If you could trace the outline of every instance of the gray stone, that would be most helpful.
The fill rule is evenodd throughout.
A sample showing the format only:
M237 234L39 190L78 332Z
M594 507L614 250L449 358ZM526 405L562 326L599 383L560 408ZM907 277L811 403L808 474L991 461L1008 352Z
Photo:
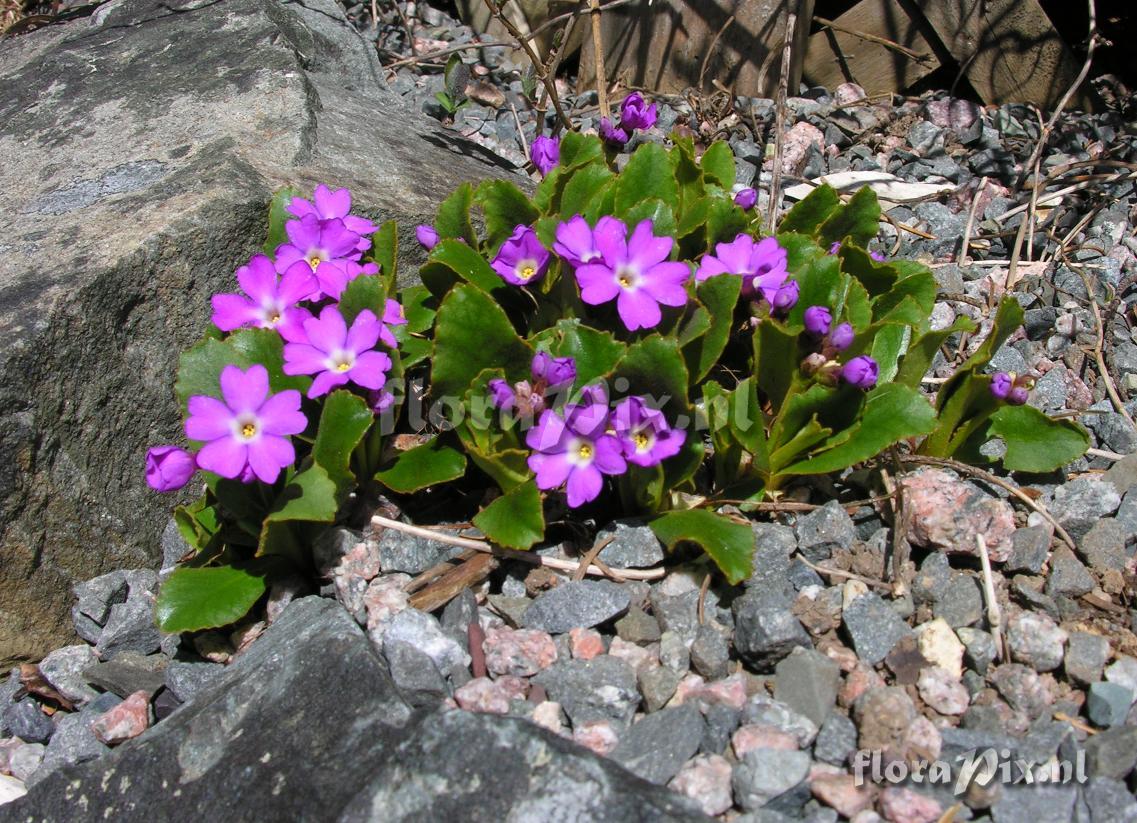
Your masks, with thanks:
M630 601L629 594L619 584L608 581L581 581L563 583L540 594L522 615L522 625L527 628L535 628L554 634L564 633L575 627L592 627L618 616L627 610Z
M656 712L663 708L675 693L680 682L685 675L685 671L678 671L665 665L659 666L646 666L637 671L637 683L642 694L645 711L649 712Z
M384 529L378 544L380 565L384 573L401 572L413 575L418 574L446 560L451 559L461 553L462 549L456 546L429 540L394 529Z
M169 664L164 674L164 681L167 688L183 703L188 702L199 692L210 684L223 672L225 667L221 664L206 662L190 662L174 661Z
M729 646L721 631L708 624L699 626L695 639L690 648L690 662L695 671L708 680L720 679L729 673Z
M1069 637L1064 659L1064 668L1067 675L1075 684L1084 686L1101 680L1104 667L1109 657L1110 647L1107 639L1099 635L1086 632L1072 632Z
M702 716L694 705L685 704L646 715L622 734L619 743L609 756L634 774L656 785L666 784L679 770L685 762L697 752L704 734L705 726Z
M14 750L9 754L7 769L10 774L17 779L27 782L32 774L38 769L42 762L45 749L44 744L34 743L25 743Z
M1104 672L1106 680L1124 686L1137 693L1137 659L1126 655L1119 655L1116 661L1107 667Z
M956 630L957 637L964 643L966 660L972 668L981 675L986 673L988 667L995 658L996 654L996 648L994 639L991 634L985 631L968 627L961 627Z
M97 664L87 669L85 674L88 682L104 690L124 698L137 691L143 691L152 696L165 685L167 668L170 663L169 658L162 654L142 655L135 652L122 652L110 661Z
M38 665L39 671L54 688L65 698L75 704L83 704L97 696L98 692L89 686L84 673L98 662L98 657L90 646L82 644L59 648L47 655Z
M1088 738L1084 744L1086 755L1086 766L1090 775L1125 780L1137 765L1137 726L1121 726L1104 730Z
M788 579L792 556L797 549L797 541L793 529L780 524L755 522L751 524L755 539L755 552L753 560L753 571L750 578L743 584L748 588L760 589L772 595L781 594L787 601L793 599L793 589Z
M1055 488L1053 500L1049 504L1050 512L1067 531L1076 539L1084 536L1100 518L1111 515L1116 512L1121 502L1121 497L1113 484L1097 477L1080 477Z
M414 647L425 654L434 664L439 672L447 672L456 666L469 666L471 661L470 656L465 649L443 631L437 619L430 615L412 608L408 608L394 616L383 631L383 642L402 642Z
M439 711L425 716L414 732L395 746L381 767L373 771L365 788L349 802L339 819L342 823L438 821L482 820L489 821L597 821L601 823L661 821L665 823L706 820L696 806L672 792L642 780L616 764L527 721L465 712Z
M755 811L790 793L803 784L809 772L810 756L807 752L764 749L755 749L748 752L734 767L732 773L732 784L736 803L747 811Z
M843 624L851 639L858 657L865 662L874 665L882 661L900 640L911 635L911 629L881 597L871 591L854 599L843 611Z
M1052 554L1049 575L1046 586L1046 593L1052 597L1062 595L1077 597L1092 591L1095 584L1093 577L1069 548L1063 545L1056 548Z
M826 583L824 579L804 562L802 558L794 558L786 577L797 592L812 586L826 587Z
M92 715L85 712L77 714L67 714L60 717L51 739L46 748L42 764L33 777L31 783L38 783L60 768L93 760L108 752L109 748L98 739L91 728Z
M245 821L281 818L335 820L354 795L366 785L401 739L419 739L426 729L410 733L404 729L413 714L386 673L386 665L349 614L335 601L311 597L294 601L264 635L194 699L138 739L126 742L99 759L52 773L6 812L18 818L71 819L78 804L90 820L183 820L186 808L203 818Z
M652 589L649 597L653 613L662 631L675 633L687 643L692 642L698 630L698 611L699 591L695 589L672 595L666 594L657 586Z
M1103 474L1103 479L1113 484L1119 494L1126 495L1137 485L1137 454L1131 454L1116 462Z
M52 722L42 711L38 702L29 697L16 702L5 711L3 717L3 724L13 736L18 737L26 742L47 743L54 730Z
M662 562L664 557L662 544L649 527L638 521L615 521L598 534L598 541L612 537L611 542L600 551L599 559L609 566L616 568L647 568Z
M751 696L743 707L740 720L742 724L756 724L771 727L793 737L801 748L806 748L815 740L819 727L809 718L782 702L759 693Z
M991 682L1011 707L1033 719L1042 715L1052 701L1052 696L1044 683L1033 669L1017 663L1006 663L995 668L989 678Z
M854 722L844 715L831 712L820 728L814 744L814 758L832 765L843 766L847 764L849 756L857 749L857 730Z
M838 501L834 500L800 518L796 525L798 547L804 557L812 562L817 563L829 559L835 550L851 548L856 538L856 529L852 520Z
M1114 518L1102 518L1091 527L1078 543L1079 553L1091 569L1101 572L1112 570L1124 573L1132 556L1126 549L1126 543L1129 535L1121 524Z
M979 583L972 576L960 573L953 575L942 597L936 604L933 610L934 617L943 617L953 629L973 625L981 620L983 613L983 600Z
M706 726L700 746L700 753L722 755L726 749L733 733L739 726L741 714L740 710L722 703L713 703L703 707Z
M1062 664L1068 633L1057 625L1051 618L1044 614L1031 612L1019 612L1011 617L1007 631L1007 640L1013 658L1029 665L1039 672L1054 670Z
M174 518L170 517L160 537L161 555L161 563L160 572L164 574L173 570L182 558L194 551L182 535Z
M72 615L75 620L77 629L81 624L80 618L84 618L83 625L92 625L96 626L95 639L105 623L112 605L125 602L129 589L124 571L118 570L75 584L71 589L76 600L72 608Z
M788 603L779 596L757 589L752 589L747 594L734 600L732 607L735 623L734 646L739 657L757 671L768 671L796 647L811 647L812 643L807 632L791 611Z
M101 659L107 660L124 651L137 652L144 655L158 651L161 645L162 636L157 627L154 612L154 595L157 585L157 575L153 571L141 569L124 572L129 594L125 601L111 606L105 625L99 635L95 650Z
M840 677L840 670L837 664L826 656L810 648L795 648L788 657L779 662L775 668L776 679L774 697L808 718L817 726L821 726L829 715L835 705Z
M445 679L428 655L411 644L403 641L395 641L387 640L384 644L383 653L388 662L389 670L392 678L408 703L416 707L433 705L449 694Z
M1071 820L1077 793L1077 785L1034 785L1017 784L1003 787L1001 795L991 807L990 812L993 823L1067 823Z
M914 600L918 604L928 603L935 604L942 599L952 578L952 572L948 558L942 551L931 551L919 566L919 571L912 584L912 592Z
M446 605L440 619L441 628L464 649L468 652L469 648L469 626L478 620L478 608L477 601L472 591L466 588Z
M1136 695L1129 689L1116 683L1104 682L1097 682L1090 685L1087 691L1086 707L1089 718L1099 726L1108 728L1123 724L1134 701Z
M432 221L439 202L461 181L506 176L501 159L416 114L385 86L374 46L358 35L332 0L237 0L218 5L125 0L92 15L28 34L0 53L0 121L9 124L0 138L6 233L0 263L3 304L0 380L0 659L37 659L71 637L69 586L111 569L157 565L172 499L184 503L195 491L160 496L145 486L139 469L148 445L180 437L179 408L169 387L181 350L199 338L210 316L208 294L233 290L233 270L262 247L270 195L286 183L310 191L314 182L351 186L358 210L380 221L398 217L404 280L423 256L412 235L415 224Z
M517 627L522 625L523 617L533 601L527 597L510 597L503 595L490 594L488 598L489 602L497 612L503 616L512 626Z
M625 660L605 655L588 660L561 660L532 677L532 682L543 687L551 700L560 704L575 726L593 720L609 720L623 726L629 725L641 698L638 691L635 671Z
M689 650L682 637L673 631L666 631L661 634L659 655L661 664L675 671L686 673L690 666Z
M100 695L88 703L81 709L81 713L91 719L103 714L122 703L124 699L113 693L107 692Z
M1003 569L1008 572L1027 572L1031 574L1037 574L1041 572L1049 555L1050 535L1043 526L1031 526L1017 529L1012 536L1012 553Z
M632 643L651 643L659 640L661 636L660 628L657 620L638 607L631 607L628 612L615 623L616 634L622 639Z
M1137 799L1123 782L1115 779L1100 777L1089 780L1082 792L1090 812L1091 823L1137 823Z

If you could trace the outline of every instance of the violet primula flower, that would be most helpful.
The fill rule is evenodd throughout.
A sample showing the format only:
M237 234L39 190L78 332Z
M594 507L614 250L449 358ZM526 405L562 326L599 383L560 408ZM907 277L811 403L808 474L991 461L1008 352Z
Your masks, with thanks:
M1028 400L1028 389L1023 386L1015 385L1009 392L1006 399L1009 404L1014 405L1025 405Z
M831 311L826 306L810 306L805 310L803 318L805 329L809 334L819 337L825 336L829 331L832 321Z
M742 189L735 194L733 199L734 203L744 210L750 210L757 204L757 190L751 187L747 187Z
M620 126L629 136L634 129L647 130L654 126L657 120L657 108L655 102L648 105L638 92L633 92L622 100L620 114Z
M743 277L743 294L749 295L759 292L768 302L772 302L774 297L787 278L787 253L772 236L757 242L745 233L737 235L733 242L716 244L714 255L705 254L696 273L696 280L701 281L720 274L734 274Z
M317 287L317 281L308 265L292 266L278 279L276 267L266 255L257 254L235 272L238 282L246 296L238 294L217 294L210 299L213 309L212 323L221 331L231 331L243 327L274 328L287 340L301 339L303 334L302 323L312 315L296 305L308 297Z
M275 483L281 469L295 462L295 451L289 436L302 433L307 426L307 419L300 410L301 396L297 390L287 390L270 395L267 368L255 363L245 371L234 365L225 366L220 375L220 384L223 400L203 395L189 397L185 433L190 440L205 441L196 458L198 467L226 478L250 482L254 478L266 483Z
M876 251L870 251L869 255L871 259L877 262L885 262L887 258L884 254Z
M569 220L558 225L555 233L554 252L575 268L602 259L602 254L597 246L596 237L601 236L622 237L627 230L620 221L610 216L604 216L599 219L594 230L589 227L587 222L581 215L576 215Z
M849 323L841 323L833 329L829 336L829 346L836 351L842 351L848 348L852 343L854 339L854 331L852 327Z
M379 266L372 262L361 264L352 260L345 260L339 265L321 265L317 268L316 275L318 289L314 292L313 299L319 299L323 297L339 300L348 284L361 275L375 275L379 273ZM301 260L291 266L289 270L306 268L307 264Z
M613 412L612 419L613 427L621 444L624 456L627 461L643 467L653 466L678 453L686 439L687 433L682 430L670 429L661 411L649 408L641 397L628 397L618 403Z
M440 240L440 235L432 226L425 224L421 224L416 227L415 231L416 239L425 250L431 250L437 245Z
M193 455L181 448L171 445L151 447L147 452L145 475L147 485L159 492L168 492L175 491L185 486L196 470L197 466Z
M321 220L310 213L301 219L285 222L285 229L290 241L276 248L276 266L278 271L284 272L297 262L305 262L320 282L335 282L346 281L347 274L345 263L358 261L362 253L356 248L360 236L348 230L341 220ZM320 295L315 293L311 299L317 299Z
M548 268L551 256L541 243L533 229L524 225L518 225L510 237L505 241L491 265L505 281L514 285L524 286L543 276Z
M386 299L384 311L381 321L381 327L379 340L391 349L396 349L398 345L397 340L389 327L394 326L404 325L408 322L406 318L403 306L395 299Z
M576 508L596 498L602 489L604 475L619 475L627 470L619 440L607 432L609 417L606 397L603 402L566 406L564 418L552 410L544 410L536 426L526 434L526 443L533 451L528 460L529 467L536 475L536 484L539 489L546 490L566 485L569 506Z
M795 306L798 300L800 288L798 283L794 280L786 280L776 291L773 297L770 301L772 310L776 314L783 315Z
M831 245L828 251L828 255L837 255L841 249L842 245L841 241L834 241Z
M581 300L590 305L597 305L616 300L618 314L629 331L657 326L662 318L660 304L675 307L686 305L688 297L685 285L691 274L689 266L682 262L666 262L674 243L671 237L658 237L654 235L651 219L638 223L629 241L625 242L626 226L618 222L618 230L595 237L602 256L601 260L578 267L575 275L581 288Z
M855 387L863 389L870 389L876 384L879 374L879 367L874 359L865 355L860 355L848 361L841 369L840 376L846 382Z
M303 324L308 343L289 343L284 346L284 373L288 375L316 374L307 396L311 399L328 393L334 388L350 382L367 389L376 390L383 388L386 381L386 372L392 368L392 361L387 354L374 350L381 334L381 323L370 310L363 310L357 315L349 330L337 306L326 306L318 317L310 319Z
M368 392L367 401L369 406L374 413L378 414L386 410L394 405L396 399L393 393L387 389L383 388L375 391Z
M618 150L626 144L629 138L628 133L621 128L614 125L607 117L602 117L598 129L599 135L605 143Z
M348 189L342 188L331 192L326 185L320 184L315 187L313 202L296 196L285 210L299 219L311 215L321 220L340 220L347 230L359 236L355 246L360 251L364 251L371 247L370 235L378 231L378 227L366 218L349 214L351 206L351 196Z
M545 351L539 351L534 356L531 363L531 372L535 386L542 387L548 391L553 391L564 387L572 383L576 377L576 366L574 357L554 357Z
M487 382L487 387L489 391L491 404L498 409L507 410L513 407L515 400L515 393L514 389L506 380L499 378L495 378Z
M542 176L547 175L559 162L559 139L548 137L544 135L540 135L535 138L530 147L530 155L533 163Z
M1006 372L995 372L991 377L989 387L991 393L996 399L1001 400L1006 399L1014 387L1013 377Z

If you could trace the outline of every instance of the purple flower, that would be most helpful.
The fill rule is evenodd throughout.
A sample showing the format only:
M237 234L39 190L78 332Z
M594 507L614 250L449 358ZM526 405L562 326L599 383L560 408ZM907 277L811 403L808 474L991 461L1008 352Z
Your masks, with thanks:
M397 300L387 298L383 315L381 319L381 327L379 340L391 349L396 349L398 345L397 341L389 326L406 325L407 321L403 307Z
M809 306L804 313L804 322L805 330L810 334L819 337L826 335L829 331L832 321L831 311L827 307L821 306Z
M220 384L223 400L197 394L189 398L185 433L189 439L205 442L196 457L197 467L230 479L240 478L245 483L257 478L266 483L275 483L281 469L294 463L296 455L289 436L301 433L307 426L307 420L300 410L301 396L297 390L286 390L270 396L268 372L264 366L255 363L245 371L234 365L225 366L220 375Z
M305 262L321 283L347 282L346 262L358 262L361 254L357 247L360 236L346 229L341 219L321 220L314 215L309 214L301 219L285 222L285 229L290 241L276 248L276 269L284 273L297 262ZM316 299L321 295L313 294L310 299Z
M783 315L795 306L798 300L800 289L798 283L794 280L786 280L776 291L773 297L770 301L773 312L779 315Z
M322 265L318 267L316 274L318 288L314 293L313 299L319 299L322 295L338 301L349 282L362 275L375 275L379 273L379 266L372 262L361 264L352 260L345 260L339 265ZM298 268L302 269L306 268L306 264L301 261L292 265L288 271Z
M996 399L1001 400L1007 399L1014 386L1014 381L1012 375L1001 371L994 373L991 377L989 387L991 393Z
M308 343L289 343L284 346L284 373L288 375L317 374L306 396L313 398L329 393L333 388L350 382L367 389L377 390L383 388L386 381L386 373L393 365L388 355L374 350L381 334L381 323L370 310L363 310L357 315L349 330L337 306L326 306L318 318L313 318L303 323Z
M1028 398L1028 389L1023 386L1015 385L1009 392L1006 399L1009 404L1014 405L1026 405Z
M833 329L829 336L829 346L836 351L842 351L848 348L854 340L854 331L852 327L849 323L841 323Z
M607 117L602 117L598 129L599 134L603 141L613 148L620 150L627 142L630 136L623 129L614 125Z
M859 355L848 361L841 369L840 376L846 382L855 387L863 389L870 389L876 384L879 374L879 367L874 359L865 355Z
M219 330L228 331L243 327L275 328L286 340L301 339L303 334L302 323L312 315L296 305L306 298L318 287L316 279L307 265L291 266L279 279L274 264L267 256L258 254L236 272L237 281L246 296L238 294L217 294L210 299L213 309L212 321Z
M574 357L554 357L545 351L539 351L534 356L531 363L531 372L535 385L549 391L554 391L572 383L576 377L576 366Z
M628 397L618 403L613 411L612 422L627 461L643 467L653 466L678 453L686 439L686 431L670 429L661 411L649 408L640 397Z
M602 254L597 247L596 236L619 236L627 230L620 221L610 216L602 216L594 229L589 228L587 221L581 215L576 215L569 220L558 225L555 233L554 252L575 268L602 259Z
M491 265L505 281L514 285L524 286L545 275L551 256L541 243L533 229L524 225L518 225L510 237L505 241Z
M491 379L487 384L490 394L490 400L492 405L496 408L506 410L513 407L515 400L515 392L513 388L506 380L499 378Z
M751 187L747 187L742 189L735 194L733 200L736 205L745 210L750 210L756 205L757 199L757 190Z
M440 240L439 233L432 226L425 224L421 224L416 227L415 232L416 238L422 247L428 251L434 248Z
M532 161L537 169L543 176L548 174L559 162L559 139L538 135L530 146L530 153Z
M382 412L393 406L396 398L392 392L385 388L368 392L368 404L372 411L377 414Z
M613 231L596 237L597 246L602 256L601 260L583 265L576 269L576 277L581 289L581 298L586 304L597 305L616 299L619 316L629 331L657 326L662 318L660 305L678 307L686 304L688 297L685 285L691 274L689 266L682 262L666 262L674 242L671 237L656 237L651 219L637 224L630 240L625 242L627 227L620 221Z
M147 451L145 476L147 484L156 491L161 492L175 491L185 486L197 468L194 456L185 450L174 445L152 447Z
M834 241L831 245L828 252L829 255L837 255L841 249L842 245L841 241Z
M740 234L730 243L717 243L715 249L715 255L705 254L696 273L696 281L702 281L719 274L733 274L743 277L743 293L748 295L759 292L768 302L772 302L775 295L787 278L787 253L772 236L757 242L747 234Z
M629 136L634 129L646 130L655 125L657 118L657 108L655 103L648 105L638 92L633 92L622 100L620 114L620 126Z
M347 230L359 236L355 247L360 251L365 251L372 245L369 236L379 230L371 221L365 218L349 214L351 206L351 196L348 189L342 188L331 192L326 185L320 184L315 187L313 202L295 196L286 210L297 218L303 218L310 215L324 221L340 220Z
M871 259L877 262L885 262L887 258L884 254L876 251L870 251L869 255Z
M544 410L536 426L526 434L526 443L534 452L528 459L529 468L536 474L536 484L539 489L545 490L567 485L568 506L575 508L595 499L602 489L603 475L618 475L627 470L619 439L607 432L609 421L607 401L602 392L586 393L589 403L566 406L564 418L553 410Z

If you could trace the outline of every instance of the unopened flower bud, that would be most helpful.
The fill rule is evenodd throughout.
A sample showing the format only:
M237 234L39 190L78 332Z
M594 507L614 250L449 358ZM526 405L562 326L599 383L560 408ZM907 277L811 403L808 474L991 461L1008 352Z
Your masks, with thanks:
M831 312L827 307L821 306L811 306L805 310L803 319L806 331L812 335L819 337L826 335L829 331L832 320Z
M430 225L422 224L416 227L415 232L416 238L422 247L428 251L434 248L438 244L440 237L437 231Z
M777 290L772 301L772 309L775 314L783 315L795 306L798 300L800 291L798 283L794 280L786 280Z
M146 481L150 487L160 492L168 492L175 491L185 486L197 468L193 455L183 449L173 446L157 446L149 449L146 456Z
M879 374L879 366L873 358L865 355L860 355L849 360L841 369L841 379L853 386L863 389L869 389L876 385Z
M757 192L753 187L748 187L742 189L734 195L734 203L744 210L750 210L756 205L757 199Z
M829 336L829 346L838 352L847 349L852 343L854 339L854 331L852 327L849 323L842 323L835 327Z
M1025 387L1019 386L1014 386L1009 392L1006 398L1007 402L1012 405L1023 405L1027 403L1029 391Z
M801 364L801 368L804 373L808 375L813 375L822 369L828 361L826 357L820 353L815 352L808 355L804 358Z
M989 388L991 393L996 399L1003 400L1007 399L1013 388L1013 376L1005 372L996 372L991 377Z

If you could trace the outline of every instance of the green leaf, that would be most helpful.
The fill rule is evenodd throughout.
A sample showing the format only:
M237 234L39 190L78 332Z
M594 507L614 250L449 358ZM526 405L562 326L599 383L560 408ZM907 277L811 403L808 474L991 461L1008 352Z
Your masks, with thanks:
M1084 428L1070 420L1054 420L1032 406L1026 405L1019 406L1003 405L991 416L989 434L1002 439L1006 445L1006 452L1002 462L1008 470L1035 473L1051 472L1082 456L1090 445L1089 435Z
M470 210L473 202L474 190L470 182L464 182L441 203L433 226L442 239L462 239L472 246L476 244L476 237L470 219Z
M821 225L840 207L840 199L835 189L827 185L822 185L815 189L788 212L778 225L778 234L794 232L810 236L816 235Z
M431 252L427 262L420 269L420 278L435 297L441 298L458 282L464 281L473 284L486 293L492 293L505 287L505 282L490 265L483 256L468 244L455 240L443 240L437 244Z
M438 436L428 442L401 453L390 467L377 473L376 480L392 491L399 493L410 493L435 485L454 480L464 475L466 468L466 458L460 451L444 444Z
M535 484L526 484L518 487L511 492L496 499L473 518L473 524L483 532L489 540L499 545L520 550L527 550L544 537L545 524L541 498Z
M916 389L931 366L937 351L951 335L961 332L974 332L976 328L975 322L965 317L959 317L951 326L941 330L926 332L910 344L901 362L894 381Z
M336 487L338 498L341 502L353 488L356 480L350 468L352 454L367 432L375 416L363 398L343 389L332 392L325 400L312 452L313 461L323 468Z
M294 521L303 521L321 523L334 523L338 508L335 484L321 465L312 465L297 473L277 495L270 510L264 519L265 526ZM262 549L266 544L265 533L262 533Z
M533 351L517 334L504 311L490 296L471 285L459 285L451 290L441 305L436 319L434 354L431 376L432 394L436 400L444 397L461 398L479 373L488 368L502 368L511 379L527 379Z
M423 286L416 285L405 288L400 292L398 298L403 308L407 323L401 326L396 326L394 330L397 339L402 335L425 332L432 327L436 315L437 303L430 291Z
M876 196L872 189L866 186L858 190L849 201L828 217L820 229L819 236L823 247L828 247L832 242L841 241L848 237L863 248L878 234L880 221L880 207Z
M707 249L719 242L729 242L734 240L738 234L745 231L749 224L749 219L744 211L729 199L723 198L715 198L710 200L710 204L706 220L707 238Z
M611 333L599 331L584 325L577 319L564 319L531 339L535 348L545 348L555 357L574 357L577 373L575 383L578 387L586 385L610 373L627 351L627 347L615 339Z
M560 159L558 168L570 169L596 159L602 159L604 155L603 145L599 137L592 135L587 135L571 130L563 135L560 145Z
M742 278L731 275L719 275L706 280L699 285L697 291L699 300L709 313L710 325L705 334L697 337L683 348L688 369L695 382L701 381L718 361L728 342L734 319L734 310L741 290Z
M705 176L713 179L728 192L733 188L735 177L735 163L732 151L726 141L715 141L703 154L700 163Z
M373 248L372 257L379 267L387 293L393 293L397 280L398 238L398 227L396 221L392 220L384 223L372 237Z
M766 435L765 422L757 394L757 381L751 376L740 382L729 395L729 421L733 437L744 449L752 455L754 468L761 472L767 472L769 468L769 448Z
M622 218L628 226L630 235L642 220L651 220L653 224L653 233L657 236L673 236L677 229L674 214L671 207L661 200L656 198L650 198L637 203L622 214Z
M295 218L287 212L286 208L294 197L301 197L300 191L293 187L285 187L275 192L270 203L267 238L264 247L265 254L273 257L278 246L289 242L285 229L285 223Z
M660 404L667 415L669 424L674 425L677 414L689 415L690 409L688 401L688 371L675 339L653 334L631 345L615 370L615 378L624 377L628 382L627 394L640 394L650 397Z
M241 329L234 332L224 341L206 337L181 355L174 389L180 403L185 404L190 396L201 395L220 398L220 373L227 365L235 365L245 370L254 364L264 365L269 375L270 389L275 392L291 389L306 391L312 379L305 376L288 376L283 374L283 342L277 332L267 329Z
M751 573L755 546L754 533L749 525L735 522L723 516L701 509L669 512L652 520L648 525L669 550L673 550L681 542L688 541L696 543L708 554L732 585L747 579Z
M175 569L163 583L156 602L156 615L159 628L165 633L183 633L230 625L246 615L267 589L265 577L249 569L232 566L217 566L196 568L186 567Z
M513 183L503 180L492 180L481 183L476 190L475 200L480 206L484 215L487 234L486 242L489 247L497 247L510 236L518 225L531 225L540 214L530 201Z
M338 305L339 310L348 326L354 322L359 313L366 309L371 311L379 320L384 316L387 293L384 282L380 276L370 275L361 275L349 282L341 295Z
M929 433L935 425L935 413L928 401L916 390L897 384L886 384L869 394L860 419L842 443L781 470L782 474L822 474L843 469L876 456L890 446L904 439Z
M789 332L774 321L766 319L759 324L753 335L754 363L758 386L768 397L776 415L780 409L790 385L793 375L797 373L800 359L798 354L797 335Z
M602 162L595 162L587 165L574 172L564 188L560 203L560 215L565 219L584 213L588 205L598 193L614 179L615 175Z
M652 198L658 199L668 204L677 204L678 192L677 185L667 153L660 145L653 143L644 143L632 154L617 183L615 203L617 214L622 215L643 201Z

